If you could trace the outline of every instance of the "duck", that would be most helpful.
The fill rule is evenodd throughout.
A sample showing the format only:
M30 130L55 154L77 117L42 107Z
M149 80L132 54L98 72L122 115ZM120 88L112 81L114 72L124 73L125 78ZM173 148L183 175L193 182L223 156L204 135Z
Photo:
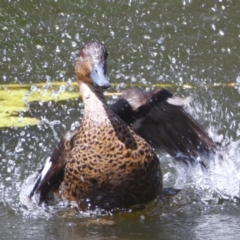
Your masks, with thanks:
M39 203L48 203L49 199L54 196L68 202L74 202L79 211L99 209L110 211L118 209L127 209L135 205L146 204L160 196L163 188L163 181L159 158L156 151L163 149L177 160L187 163L193 163L199 154L214 152L216 148L216 144L208 135L204 128L185 112L184 106L191 99L175 97L165 89L158 89L147 91L140 88L127 89L115 102L109 105L104 96L104 90L110 87L110 80L106 77L108 52L104 44L97 41L92 41L84 45L75 63L75 73L84 105L84 115L79 128L64 135L50 157L46 161L45 165L38 171L29 198L38 196Z

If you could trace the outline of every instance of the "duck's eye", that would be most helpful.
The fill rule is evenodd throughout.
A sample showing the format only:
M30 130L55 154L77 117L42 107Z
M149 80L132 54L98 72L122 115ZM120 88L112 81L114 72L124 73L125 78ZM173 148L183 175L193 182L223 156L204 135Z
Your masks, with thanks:
M86 54L84 50L83 49L80 53L80 55L83 59L86 55Z

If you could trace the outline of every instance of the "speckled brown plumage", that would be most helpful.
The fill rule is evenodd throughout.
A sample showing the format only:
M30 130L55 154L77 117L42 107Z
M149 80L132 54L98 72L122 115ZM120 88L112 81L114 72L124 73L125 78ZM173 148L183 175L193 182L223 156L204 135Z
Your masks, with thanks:
M66 199L81 202L81 207L85 202L86 198L91 199L90 203L105 209L128 207L134 204L145 203L155 198L161 190L162 179L160 169L159 162L151 147L142 138L138 136L131 130L113 113L107 109L105 122L96 128L96 124L87 113L84 118L82 127L72 140L73 148L70 153L68 161L65 168L64 184L62 186L63 195Z
M49 162L50 166L46 174L40 176L36 181L36 185L31 196L36 192L40 193L40 200L45 201L49 193L55 191L64 199L68 201L75 201L81 210L92 209L96 207L109 210L117 208L127 208L135 204L144 204L154 199L161 192L162 186L162 176L159 161L152 148L146 141L139 136L107 106L102 91L103 88L109 87L109 83L105 81L107 51L103 45L95 42L91 42L84 47L76 63L75 71L84 103L84 116L80 128L73 133L67 135L63 138L54 152ZM90 74L97 74L97 83L92 81L96 76ZM100 70L103 71L101 76Z

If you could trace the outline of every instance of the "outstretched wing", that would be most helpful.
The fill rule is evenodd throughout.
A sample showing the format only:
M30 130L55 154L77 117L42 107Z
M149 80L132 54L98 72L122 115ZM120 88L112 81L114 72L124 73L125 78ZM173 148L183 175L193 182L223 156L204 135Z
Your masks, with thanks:
M177 160L183 161L187 163L196 161L196 157L204 153L214 152L218 145L212 140L202 126L195 121L183 108L185 104L191 101L190 98L183 98L173 97L172 94L165 89L160 89L152 91L146 92L144 90L137 88L133 88L125 91L119 99L115 103L111 105L111 109L118 115L128 124L132 127L133 130L151 144L154 148L158 149L163 148L172 156Z

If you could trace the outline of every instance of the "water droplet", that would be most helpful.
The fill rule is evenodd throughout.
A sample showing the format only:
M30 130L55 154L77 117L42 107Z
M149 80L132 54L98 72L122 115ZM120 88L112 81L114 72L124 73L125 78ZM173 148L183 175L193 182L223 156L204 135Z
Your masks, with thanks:
M221 30L219 30L219 34L222 36L224 36L224 32Z
M160 49L163 51L167 48L166 47L162 45Z
M15 152L18 153L23 151L22 144L20 140L17 144L17 146L15 148Z
M173 57L171 60L173 64L176 64L176 58Z
M162 38L159 38L157 42L158 44L162 44L164 42L164 38L160 37Z
M45 60L42 67L45 68L49 67L48 66L48 62L46 61Z
M215 32L216 28L215 24L211 24L212 29L213 29Z
M80 127L80 123L77 121L71 124L71 129L70 127L71 131L73 131L78 128Z
M150 39L150 37L151 36L147 35L142 36L145 38L143 39Z
M32 84L31 89L32 92L37 90L37 88L34 84L33 86Z
M72 47L76 47L77 45L77 43L73 41L72 43Z
M115 35L114 31L111 30L110 33L111 36L114 36Z
M56 52L59 53L60 51L59 46L56 47Z
M153 57L155 57L159 54L156 52L152 52L151 55Z
M42 50L42 46L40 45L36 45L36 47L38 50Z
M236 80L236 82L240 84L240 76L238 76Z
M78 41L80 38L80 36L78 32L75 36L75 39Z
M59 89L58 93L62 93L66 91L66 86L65 85L61 85Z

